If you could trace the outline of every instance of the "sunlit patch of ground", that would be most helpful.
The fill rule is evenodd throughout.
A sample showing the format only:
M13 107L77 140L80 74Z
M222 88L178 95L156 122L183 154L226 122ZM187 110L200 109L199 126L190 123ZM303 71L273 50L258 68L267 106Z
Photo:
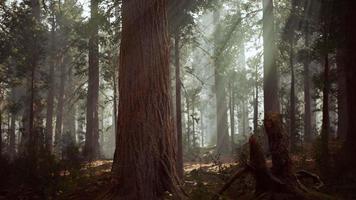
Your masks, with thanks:
M217 172L222 168L228 168L234 166L235 166L239 163L224 163L220 164L210 163L200 163L186 162L188 163L184 163L184 169L185 173L189 173L194 170L201 169L203 169L209 172Z

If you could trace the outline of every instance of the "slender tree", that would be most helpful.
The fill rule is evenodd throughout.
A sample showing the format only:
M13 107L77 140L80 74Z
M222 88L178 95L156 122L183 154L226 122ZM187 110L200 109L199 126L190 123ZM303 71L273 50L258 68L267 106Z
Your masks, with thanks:
M311 106L311 93L310 89L311 85L310 70L310 56L308 52L306 52L306 55L303 61L304 73L304 124L304 138L305 142L310 143L312 140L312 124L311 115L312 117L311 111L312 113ZM309 48L309 25L307 24L304 31L305 43L306 48Z
M99 156L99 124L98 111L99 89L99 50L98 23L98 8L99 0L91 0L91 12L90 25L89 48L89 72L88 83L87 106L87 114L86 137L84 149L84 156L89 160L96 160Z
M55 48L56 43L55 38L55 26L56 26L55 22L54 1L52 1L51 8L51 22L50 43L50 66L48 80L48 86L47 101L46 122L46 147L48 152L52 152L53 134L53 121L54 101L54 89L55 83L54 72L56 55L55 54Z
M55 141L55 151L58 155L61 151L61 143L63 132L63 118L64 108L64 104L65 98L64 100L65 91L66 73L66 68L67 62L66 55L62 55L60 60L59 69L60 76L59 81L59 88L57 100L58 101L57 106L56 114Z

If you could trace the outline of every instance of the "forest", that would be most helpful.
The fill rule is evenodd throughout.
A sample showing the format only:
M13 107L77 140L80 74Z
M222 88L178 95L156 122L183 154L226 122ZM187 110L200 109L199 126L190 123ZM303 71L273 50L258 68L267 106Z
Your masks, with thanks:
M356 87L356 0L0 0L0 200L267 200L356 200Z

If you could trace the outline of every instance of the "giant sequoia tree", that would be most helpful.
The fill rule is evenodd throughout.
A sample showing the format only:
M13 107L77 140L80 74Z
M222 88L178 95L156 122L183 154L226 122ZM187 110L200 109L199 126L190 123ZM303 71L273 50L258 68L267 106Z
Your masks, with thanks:
M119 92L118 131L113 170L113 178L119 184L114 187L115 199L135 200L140 199L151 200L163 198L165 191L174 191L176 183L176 173L175 156L176 140L173 119L171 111L170 76L169 61L169 45L166 12L166 0L134 0L129 2L123 0L122 15L122 38L120 50L119 79Z
M339 47L343 53L342 57L344 60L344 68L346 76L346 94L347 104L348 112L347 110L348 122L347 131L343 154L345 158L343 163L343 167L342 171L346 174L351 171L355 172L356 162L354 155L356 151L356 119L355 115L356 111L356 95L355 91L356 83L356 66L355 68L356 59L355 55L356 51L356 40L355 36L356 32L356 14L354 10L356 7L356 2L352 0L343 0L340 5L341 10L340 11L340 30L342 30L344 34L344 40L340 41L340 45ZM355 173L353 173L354 179L355 177Z

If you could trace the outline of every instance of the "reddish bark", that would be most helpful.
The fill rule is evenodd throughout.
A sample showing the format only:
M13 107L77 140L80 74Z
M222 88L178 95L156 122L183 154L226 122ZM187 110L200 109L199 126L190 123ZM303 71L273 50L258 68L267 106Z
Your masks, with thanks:
M166 14L166 1L162 0L132 0L131 2L123 1L122 14L123 23L119 71L119 91L118 138L113 169L113 180L118 183L112 192L116 194L111 199L135 200L140 199L150 200L163 199L165 191L176 192L176 165L175 161L176 153L176 136L171 108L169 53L169 45Z
M270 152L272 156L272 164L273 162L272 172L275 176L283 180L289 180L292 176L292 161L289 155L289 139L284 132L282 122L282 118L280 114L276 113L265 113L265 119L264 123L269 144Z
M180 42L180 36L178 30L175 36L175 74L176 94L176 118L177 138L177 150L178 148L177 157L177 172L179 177L182 178L184 173L183 166L183 155L182 128L182 121L181 100L181 90L180 69L180 52L179 48Z

